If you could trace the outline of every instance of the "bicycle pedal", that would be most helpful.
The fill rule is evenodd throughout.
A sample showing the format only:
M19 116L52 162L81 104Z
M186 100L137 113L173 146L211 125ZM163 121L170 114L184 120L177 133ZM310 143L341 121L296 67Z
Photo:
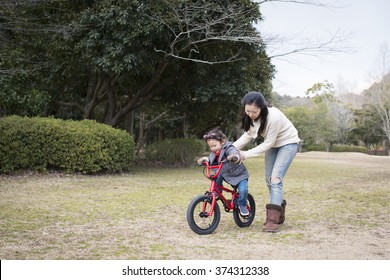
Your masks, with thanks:
M225 209L229 209L230 203L231 205L231 200L227 200L226 202L222 200L221 200L223 204L225 207Z

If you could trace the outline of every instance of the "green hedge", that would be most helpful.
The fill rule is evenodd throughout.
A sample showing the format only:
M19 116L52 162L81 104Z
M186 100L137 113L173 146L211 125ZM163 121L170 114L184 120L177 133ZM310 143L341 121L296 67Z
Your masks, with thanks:
M330 152L354 152L367 153L367 148L362 146L358 146L342 145L331 145L330 148Z
M327 151L327 146L324 144L304 144L302 147L302 151L304 152L315 151Z
M180 138L178 139L172 139L160 141L148 146L145 150L145 155L147 160L164 162L163 163L170 166L187 166L194 165L196 158L203 155L205 151L205 145L204 141L193 139L186 139Z
M329 146L329 152L354 152L367 153L367 149L365 147L361 146L357 146L343 145L335 144ZM307 144L303 145L302 150L303 152L314 151L327 151L327 145L325 144Z
M75 121L67 121L51 118L31 118L15 116L0 118L0 129L1 133L0 144L0 173L10 173L22 170L36 170L43 171L49 168L59 169L69 173L73 172L94 173L102 171L109 172L127 171L134 159L134 141L128 133L91 120Z

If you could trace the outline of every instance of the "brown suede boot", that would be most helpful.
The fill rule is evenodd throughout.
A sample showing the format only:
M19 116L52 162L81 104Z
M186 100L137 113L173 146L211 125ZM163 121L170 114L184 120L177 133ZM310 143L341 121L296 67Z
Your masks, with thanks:
M283 224L285 220L285 211L287 203L286 200L283 200L282 204L281 205L282 209L281 207L281 213L280 218L278 224ZM264 222L263 225L266 225L267 222Z
M268 232L277 232L279 231L278 224L279 222L282 209L282 207L278 205L274 204L267 204L266 206L267 214L267 218L265 226L263 227L263 231Z
M281 205L281 213L280 218L278 224L283 224L285 220L285 212L287 203L286 200L283 200L283 201Z

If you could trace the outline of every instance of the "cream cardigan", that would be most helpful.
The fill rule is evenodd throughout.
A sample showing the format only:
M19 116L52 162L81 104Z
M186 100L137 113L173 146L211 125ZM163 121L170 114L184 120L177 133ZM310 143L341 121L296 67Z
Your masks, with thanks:
M254 148L247 151L243 151L245 158L255 157L268 150L271 148L275 148L283 146L287 144L295 143L299 143L300 141L297 130L288 118L278 109L273 107L268 107L268 114L266 126L264 133L260 136L264 137L264 142ZM232 144L238 149L242 149L243 147L257 138L259 127L260 129L260 120L254 122L254 126L250 127L249 131L246 132L236 141Z

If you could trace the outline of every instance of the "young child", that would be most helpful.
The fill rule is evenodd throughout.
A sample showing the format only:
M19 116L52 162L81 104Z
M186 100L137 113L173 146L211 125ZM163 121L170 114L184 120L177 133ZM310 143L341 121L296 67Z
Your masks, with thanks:
M247 208L248 182L249 174L244 164L240 164L240 152L233 146L231 142L226 141L226 137L222 131L218 129L213 129L203 136L204 140L206 140L211 152L208 158L204 157L198 159L198 164L201 164L204 160L208 161L210 165L218 165L222 160L229 159L229 161L225 162L219 175L216 180L217 185L222 185L223 180L233 186L237 186L239 197L237 204L240 211L241 215L245 216L250 214Z

